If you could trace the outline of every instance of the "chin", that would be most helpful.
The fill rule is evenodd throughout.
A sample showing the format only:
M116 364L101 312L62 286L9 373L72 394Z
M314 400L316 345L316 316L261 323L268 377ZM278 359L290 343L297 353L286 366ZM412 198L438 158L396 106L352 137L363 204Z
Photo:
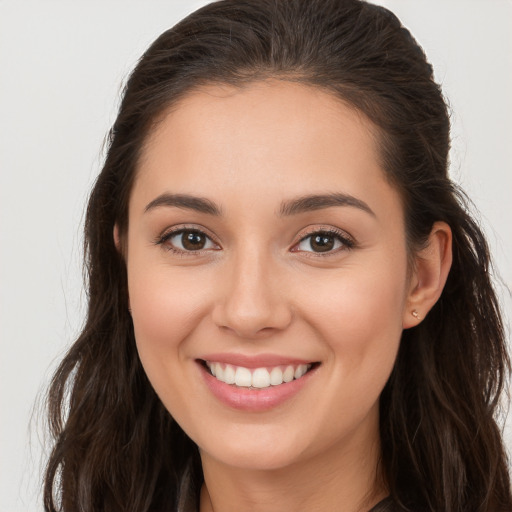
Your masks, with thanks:
M292 465L299 460L295 454L277 452L269 449L265 450L255 450L249 449L245 450L233 448L234 449L220 453L216 450L215 453L206 453L201 450L201 457L207 456L215 459L223 465L241 470L254 471L276 471Z
M290 466L302 459L305 450L298 439L293 440L292 436L280 434L271 436L261 428L259 433L254 431L249 434L236 436L228 435L223 439L218 437L214 443L205 443L200 449L201 457L214 459L226 466L245 470L262 471L278 470Z

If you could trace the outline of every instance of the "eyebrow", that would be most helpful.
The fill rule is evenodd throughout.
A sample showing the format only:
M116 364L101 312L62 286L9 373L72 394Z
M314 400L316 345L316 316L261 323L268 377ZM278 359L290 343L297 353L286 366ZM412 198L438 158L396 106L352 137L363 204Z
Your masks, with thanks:
M198 212L216 216L220 216L221 212L220 208L208 199L184 194L175 194L165 193L152 200L145 208L145 212L147 212L158 207L174 207L193 210Z
M375 217L376 216L372 209L365 202L350 195L341 193L330 193L332 194L310 195L303 196L292 200L282 202L279 212L280 216L286 216L338 206L343 206L354 207L364 211Z
M366 212L375 217L375 213L371 209L365 202L350 195L341 193L308 195L282 202L279 212L279 216L289 216L312 211L333 207L354 207ZM221 208L212 201L208 199L185 194L175 194L165 193L152 200L145 208L145 212L160 207L174 207L193 210L198 212L216 216L221 216Z

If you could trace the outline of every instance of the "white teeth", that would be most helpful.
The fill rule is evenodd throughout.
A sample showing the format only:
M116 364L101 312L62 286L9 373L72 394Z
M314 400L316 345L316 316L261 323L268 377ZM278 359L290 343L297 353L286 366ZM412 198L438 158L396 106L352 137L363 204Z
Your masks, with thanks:
M214 363L213 368L214 366L215 371L215 375L218 380L224 381L224 371L220 363Z
M279 385L283 383L283 374L282 370L278 367L274 367L270 373L270 384L276 386L274 385Z
M242 387L250 387L252 384L252 377L251 372L249 369L242 367L237 367L235 374L235 385ZM222 378L218 380L223 380Z
M266 368L257 368L252 375L252 386L256 388L264 388L269 387L271 383L270 380L270 374Z
M307 370L307 366L303 364L301 365L299 365L295 371L294 374L295 379L297 379L301 377L305 374Z
M293 367L288 365L283 373L283 381L287 383L293 380L295 371Z
M270 371L266 368L257 368L252 370L244 367L235 366L227 364L223 366L218 362L211 362L207 361L206 364L210 370L211 374L221 381L227 384L233 384L239 387L249 387L261 389L279 385L290 382L294 379L299 379L311 368L311 364L303 364L295 366L289 365L284 368L278 366L271 369Z
M227 384L235 384L236 380L236 376L235 369L230 365L226 365L224 372L224 382Z

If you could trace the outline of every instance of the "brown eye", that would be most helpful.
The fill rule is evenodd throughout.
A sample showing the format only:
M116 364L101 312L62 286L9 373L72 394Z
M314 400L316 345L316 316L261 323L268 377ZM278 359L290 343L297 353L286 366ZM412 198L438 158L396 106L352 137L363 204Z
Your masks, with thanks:
M167 245L171 249L183 252L191 252L212 249L218 249L215 243L204 233L198 230L184 229L180 229L179 231L175 231L163 237L160 243Z
M318 252L325 252L329 251L333 249L335 244L335 238L331 235L322 234L318 234L310 237L310 246L313 251Z
M352 240L338 232L330 232L318 231L307 236L301 239L301 241L295 246L294 251L317 253L333 253L343 249L349 249L354 247L354 243Z
M194 231L186 231L181 234L181 242L184 249L189 250L199 250L203 249L205 245L207 240L205 235L201 233Z

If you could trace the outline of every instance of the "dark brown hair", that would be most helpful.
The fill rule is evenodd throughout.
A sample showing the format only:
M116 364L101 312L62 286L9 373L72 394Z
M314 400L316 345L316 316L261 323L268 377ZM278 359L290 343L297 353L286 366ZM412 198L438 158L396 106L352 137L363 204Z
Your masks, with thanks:
M489 250L480 229L467 212L465 197L448 178L449 119L446 105L423 51L395 16L384 8L356 0L225 0L203 7L160 36L143 55L127 82L119 114L111 130L106 160L90 197L85 224L85 248L89 307L84 329L56 371L49 393L49 418L55 442L45 475L45 511L87 512L195 510L202 474L197 448L166 411L148 381L138 357L128 305L126 267L112 240L113 226L117 222L122 237L127 228L129 198L141 151L149 133L162 114L193 89L207 83L227 83L240 87L253 81L271 78L298 82L328 90L366 115L378 129L382 166L403 199L409 248L412 253L425 242L435 221L447 221L453 232L453 265L442 296L421 324L404 332L395 368L381 396L382 469L394 502L408 511L491 512L512 510L512 500L505 451L495 417L509 367L502 322L489 274Z

